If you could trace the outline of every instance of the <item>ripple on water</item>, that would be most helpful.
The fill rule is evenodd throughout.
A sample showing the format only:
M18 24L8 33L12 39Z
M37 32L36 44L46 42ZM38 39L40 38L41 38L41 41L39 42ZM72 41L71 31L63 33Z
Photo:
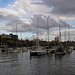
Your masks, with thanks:
M63 56L59 56L55 57L55 54L49 55L45 55L38 57L40 56L32 56L30 59L30 56L29 51L27 52L23 52L25 53L20 52L22 53L18 53L6 54L7 53L3 54L5 53L0 54L0 75L75 75L75 58L74 54L75 56L75 51L74 51L70 54L65 55Z

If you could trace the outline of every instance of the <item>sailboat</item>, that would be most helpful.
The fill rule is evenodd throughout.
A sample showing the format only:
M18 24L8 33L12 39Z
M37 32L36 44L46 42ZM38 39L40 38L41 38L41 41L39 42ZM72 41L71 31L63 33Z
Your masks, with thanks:
M66 53L71 53L73 48L69 46L69 44L67 41L65 47ZM69 27L68 25L68 41L70 40L70 36ZM66 29L65 27L65 31L66 33ZM65 37L66 37L66 36L65 35ZM65 40L66 42L66 39Z
M35 47L34 45L30 51L30 55L32 56L43 55L47 53L47 51L42 49L44 48L40 46L39 47L39 42L38 29L39 29L38 26L39 22L39 18L37 18L37 31L36 35L37 33L36 45Z
M55 53L55 48L54 47L50 48L49 47L49 16L47 19L47 30L48 42L48 48L46 49L47 51L47 53Z
M49 49L49 26L48 21L49 23L49 18L47 18L47 35L48 37L46 50L47 50L47 53L50 53L51 51L51 49Z
M21 49L17 47L17 41L16 42L16 47L14 48L12 48L14 49L9 52L11 53L18 53L20 50ZM17 34L17 23L16 25L16 36Z
M23 48L22 37L22 32L19 34L21 35L21 39L20 43L22 52L27 52L28 50L28 48L24 47Z
M59 45L56 50L55 52L55 56L58 55L65 55L65 50L62 44L61 43L61 33L60 26L60 22L59 25Z

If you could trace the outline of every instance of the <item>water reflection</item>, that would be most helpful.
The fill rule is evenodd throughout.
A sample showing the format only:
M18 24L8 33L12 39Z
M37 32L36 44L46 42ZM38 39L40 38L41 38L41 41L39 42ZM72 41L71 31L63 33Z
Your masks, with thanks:
M75 75L75 70L74 72L75 66L75 58L74 54L75 56L75 51L74 51L70 54L69 54L62 56L56 56L55 58L55 54L51 54L40 56L32 56L30 59L30 55L29 51L27 52L22 52L22 51L19 53L1 53L0 51L0 75Z

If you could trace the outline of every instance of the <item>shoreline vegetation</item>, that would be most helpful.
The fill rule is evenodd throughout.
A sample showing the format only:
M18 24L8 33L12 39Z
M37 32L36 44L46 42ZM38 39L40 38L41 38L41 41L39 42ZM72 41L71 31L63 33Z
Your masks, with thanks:
M3 43L2 40L0 37L0 46L3 45L8 45L8 47L14 47L15 49L17 43L17 47L29 47L36 46L36 39L32 40L27 39L25 40L19 40L13 39L15 40L7 39L3 39ZM49 42L43 40L39 40L39 45L44 47L45 46L49 46L49 48L52 48L54 46L58 46L59 45L58 41L53 40ZM61 43L64 47L66 44L66 42L67 42L67 46L75 46L75 41L64 41L65 42L61 42Z

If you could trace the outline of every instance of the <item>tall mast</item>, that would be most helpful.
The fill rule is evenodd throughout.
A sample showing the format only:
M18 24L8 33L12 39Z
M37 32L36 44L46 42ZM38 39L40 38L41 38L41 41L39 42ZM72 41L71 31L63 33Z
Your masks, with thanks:
M22 42L22 32L20 32L21 44Z
M48 47L49 45L49 25L48 21L49 23L49 18L47 18L47 29L48 41Z
M22 38L22 30L20 33L21 40L20 42L20 46L22 46L22 51L23 49Z
M17 34L17 23L16 25L16 36Z
M70 28L68 24L68 44L69 46L70 36Z
M22 32L21 30L20 35L21 41L22 39Z
M70 41L70 30L69 32L70 28L68 25L68 41Z
M59 24L59 45L61 42L61 33L60 26L60 22Z
M16 37L17 35L17 23L16 25ZM16 41L16 48L17 46L17 39Z
M60 21L59 23L59 46L61 43L61 32L60 25ZM60 17L58 16L57 16L58 18Z
M67 41L66 34L67 36L66 31L66 25L65 27L65 44L67 47Z
M32 35L33 39L33 47L34 45L34 35Z
M36 25L37 29L36 35L37 33L37 39L36 37L37 41L36 39L36 45L39 49L39 41L38 30L39 32L38 26L39 22L39 18L37 18L37 27Z

